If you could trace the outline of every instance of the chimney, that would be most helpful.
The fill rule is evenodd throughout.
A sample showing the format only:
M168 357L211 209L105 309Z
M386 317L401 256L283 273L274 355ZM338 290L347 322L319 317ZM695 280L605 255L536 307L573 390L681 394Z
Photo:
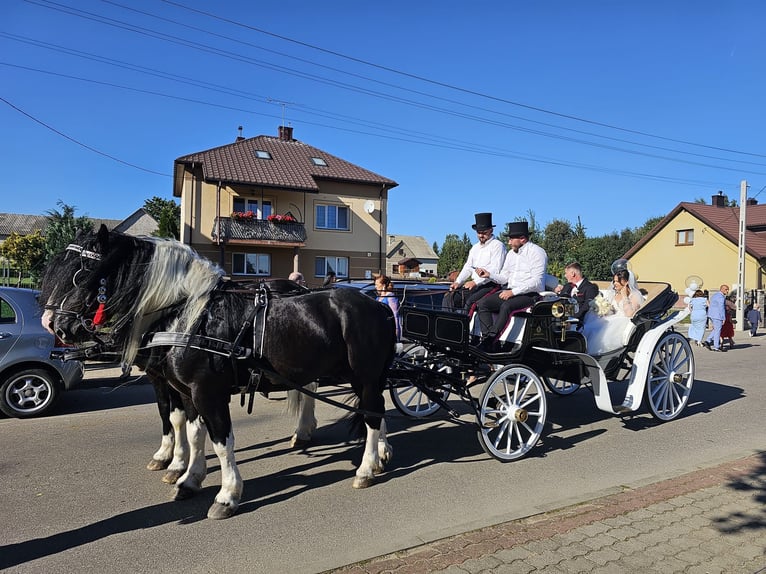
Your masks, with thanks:
M278 132L279 139L283 141L293 141L293 127L281 125Z
M746 201L746 206L752 206L757 205L758 201L754 198L748 198Z
M245 139L243 135L243 126L238 126L239 135L237 137L235 141L237 142L242 141Z
M713 195L711 203L713 206L720 207L726 207L728 199L728 197L723 194L723 191L719 191L717 195Z

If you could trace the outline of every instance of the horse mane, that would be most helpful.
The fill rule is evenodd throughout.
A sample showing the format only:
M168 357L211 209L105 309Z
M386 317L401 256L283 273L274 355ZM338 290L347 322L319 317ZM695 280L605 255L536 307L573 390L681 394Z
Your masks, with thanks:
M116 243L116 247L109 249L107 257L102 266L102 270L107 277L113 269L116 293L112 294L109 307L113 307L124 315L118 322L122 321L119 326L131 325L123 341L123 363L132 364L141 345L143 336L157 321L171 313L176 317L169 328L182 332L189 330L204 310L208 302L210 293L222 278L224 272L210 261L200 256L188 246L172 239L149 237L136 238L113 232L109 236L109 243Z

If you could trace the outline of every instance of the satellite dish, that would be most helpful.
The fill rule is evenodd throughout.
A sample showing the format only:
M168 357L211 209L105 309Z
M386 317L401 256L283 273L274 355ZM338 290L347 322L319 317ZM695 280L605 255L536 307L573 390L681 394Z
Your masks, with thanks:
M368 214L372 214L375 210L375 203L371 200L366 200L364 204L364 209Z
M694 275L689 275L685 281L685 285L692 290L701 289L704 283L703 279L701 277Z

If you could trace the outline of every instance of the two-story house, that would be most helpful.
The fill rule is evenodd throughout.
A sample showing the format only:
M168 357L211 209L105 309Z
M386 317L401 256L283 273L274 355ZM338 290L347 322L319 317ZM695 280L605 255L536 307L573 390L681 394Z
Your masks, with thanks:
M277 137L261 135L253 138L239 137L231 144L179 157L175 160L173 194L181 199L181 241L218 264L232 277L286 277L293 271L300 271L310 285L318 285L329 271L334 271L338 277L364 277L385 269L388 190L398 185L396 182L294 139L292 127L280 126Z

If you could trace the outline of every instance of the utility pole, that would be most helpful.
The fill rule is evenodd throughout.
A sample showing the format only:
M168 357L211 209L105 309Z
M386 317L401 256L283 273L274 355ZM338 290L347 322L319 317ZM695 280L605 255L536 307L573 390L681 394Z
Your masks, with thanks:
M744 323L744 308L745 282L745 271L746 249L745 241L746 223L747 185L746 179L741 181L740 196L739 225L738 262L738 275L737 290L736 313L736 319L739 330L745 330Z

